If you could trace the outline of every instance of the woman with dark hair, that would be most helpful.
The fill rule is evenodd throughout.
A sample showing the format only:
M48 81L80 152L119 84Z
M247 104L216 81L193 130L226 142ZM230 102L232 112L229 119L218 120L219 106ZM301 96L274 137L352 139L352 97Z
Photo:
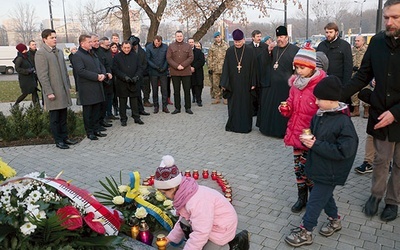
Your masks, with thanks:
M18 78L21 91L22 94L18 97L14 105L18 104L27 97L28 94L32 94L32 101L34 104L38 104L39 100L37 92L37 82L35 76L36 73L33 62L30 61L28 57L28 50L26 45L21 43L16 46L18 52L17 56L13 61L15 65L15 68L18 74Z

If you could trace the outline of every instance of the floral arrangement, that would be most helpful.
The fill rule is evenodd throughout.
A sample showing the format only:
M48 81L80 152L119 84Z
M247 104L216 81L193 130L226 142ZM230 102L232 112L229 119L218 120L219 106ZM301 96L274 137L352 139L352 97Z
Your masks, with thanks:
M112 249L122 244L122 238L117 236L119 227L119 214L109 210L98 202L86 191L73 186L69 183L58 178L49 178L43 173L35 172L20 178L16 178L0 184L0 249L70 249ZM113 231L105 225L105 220L113 222ZM105 216L99 216L99 210Z
M0 159L0 184L7 179L15 176L16 175L16 171L7 164L4 162L3 161L1 157Z
M123 232L128 232L131 226L137 225L140 221L145 220L151 232L153 232L164 229L165 230L170 231L178 218L177 216L171 200L167 199L163 194L152 187L140 185L140 176L138 172L134 172L130 174L130 184L125 186L122 182L121 173L119 183L117 183L113 177L106 178L106 182L100 181L106 192L95 192L94 195L101 201L103 205L110 206L114 209L120 211L126 223L121 230Z

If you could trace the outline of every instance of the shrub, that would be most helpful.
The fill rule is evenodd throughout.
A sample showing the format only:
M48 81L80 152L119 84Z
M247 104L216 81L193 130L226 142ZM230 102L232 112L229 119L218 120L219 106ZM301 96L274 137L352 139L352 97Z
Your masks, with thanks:
M23 111L24 109L23 105L21 108L17 103L17 105L11 106L10 110L11 114L10 119L11 127L14 132L15 136L18 138L24 138L26 134L28 131L28 126L26 122L25 121L25 115Z
M71 109L68 109L67 114L67 122L68 134L73 135L77 127L77 120L75 112Z
M42 131L44 126L42 116L43 111L42 113L40 106L32 104L26 109L25 118L28 128L29 134L34 137L38 137L39 135Z
M15 138L12 131L9 120L3 113L3 112L0 111L0 125L1 123L0 130L0 138L6 141L10 141Z

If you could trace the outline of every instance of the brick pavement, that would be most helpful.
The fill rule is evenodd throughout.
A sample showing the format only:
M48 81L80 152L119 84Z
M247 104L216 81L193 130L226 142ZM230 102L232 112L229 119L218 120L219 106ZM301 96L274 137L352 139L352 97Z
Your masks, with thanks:
M246 229L251 232L251 249L292 249L284 241L284 237L289 233L291 228L298 225L304 212L300 214L294 214L289 210L297 198L292 163L292 151L290 147L285 147L282 141L264 136L255 127L250 134L240 134L225 132L224 128L227 118L227 107L221 104L211 105L208 86L203 91L204 106L200 108L195 104L192 108L194 115L183 113L175 115L160 113L141 118L146 124L140 127L129 118L127 127L121 127L117 120L107 132L108 136L97 141L85 140L67 150L59 150L53 145L47 145L0 148L0 156L22 175L34 171L44 171L53 176L64 169L64 179L71 180L77 185L93 192L101 189L98 181L111 174L117 176L121 170L127 183L129 171L138 170L144 176L148 176L154 172L164 154L170 154L175 157L177 166L182 170L189 169L215 169L222 172L233 188L233 204L239 216L238 230ZM328 238L319 235L318 231L326 217L323 213L314 234L314 244L306 248L315 249L400 249L400 241L398 236L400 232L399 219L388 223L381 222L378 216L369 219L363 215L362 208L369 195L371 174L359 175L352 171L345 187L337 187L335 193L339 212L343 215L342 230ZM364 150L366 120L361 118L353 118L360 137L359 151L355 163L355 167L362 163ZM10 104L0 104L0 111L7 113ZM206 185L217 186L210 181L201 181ZM379 213L383 208L383 203L379 207ZM153 109L145 108L149 113ZM170 104L169 109L174 110Z

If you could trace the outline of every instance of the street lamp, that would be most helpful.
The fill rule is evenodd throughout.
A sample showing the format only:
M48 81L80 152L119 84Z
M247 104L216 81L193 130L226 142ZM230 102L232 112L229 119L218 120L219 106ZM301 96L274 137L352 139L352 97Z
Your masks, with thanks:
M53 18L52 11L52 7L51 2L52 0L47 1L49 2L49 7L50 21L51 29L54 30Z
M367 1L365 0L361 1L355 1L353 2L357 3L361 4L360 21L359 32L360 35L362 32L362 20L363 8L363 4Z

